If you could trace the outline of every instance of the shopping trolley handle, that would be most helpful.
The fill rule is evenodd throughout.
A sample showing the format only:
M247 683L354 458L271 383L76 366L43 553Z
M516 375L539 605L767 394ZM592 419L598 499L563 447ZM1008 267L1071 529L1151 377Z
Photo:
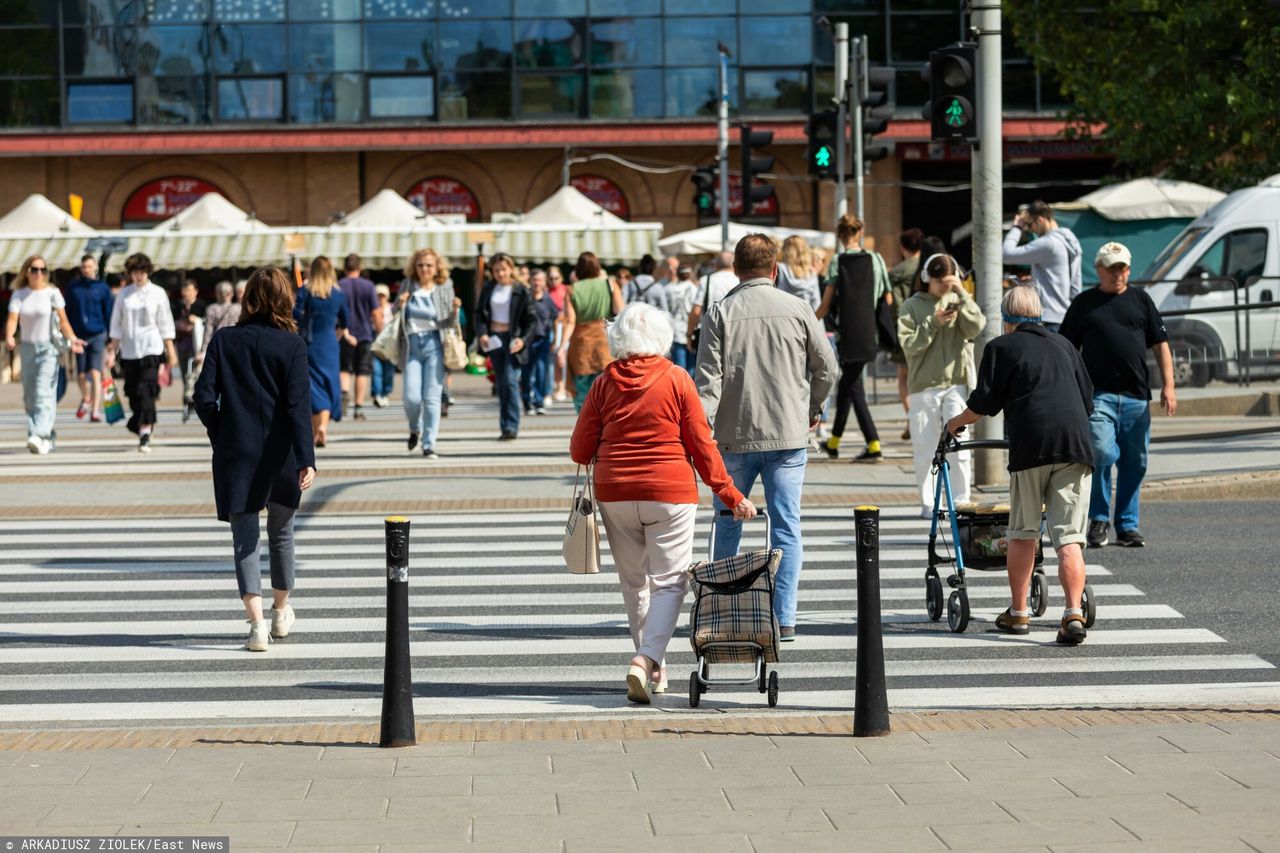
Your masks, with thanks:
M763 518L766 522L765 533L766 549L770 546L772 539L772 520L764 506L759 506L757 510L757 517ZM708 559L714 559L717 524L712 523L708 535ZM729 509L722 509L717 512L717 517L732 517L733 511Z
M721 509L718 513L719 517L730 517L734 515L733 510L729 509ZM757 517L768 517L767 507L756 507L757 513Z

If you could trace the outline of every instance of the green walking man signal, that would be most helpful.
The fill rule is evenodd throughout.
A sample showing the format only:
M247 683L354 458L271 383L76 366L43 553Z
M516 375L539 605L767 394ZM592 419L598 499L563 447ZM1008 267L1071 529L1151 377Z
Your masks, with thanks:
M817 166L824 169L830 167L832 161L831 150L826 146L821 146L815 153L814 158Z
M945 112L946 120L947 124L953 127L960 127L967 123L967 119L964 108L961 102L958 98L953 98L948 105Z

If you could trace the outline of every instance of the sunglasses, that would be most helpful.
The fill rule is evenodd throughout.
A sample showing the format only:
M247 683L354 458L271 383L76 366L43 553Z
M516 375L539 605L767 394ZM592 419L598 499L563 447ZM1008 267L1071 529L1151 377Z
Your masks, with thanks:
M47 267L39 266L29 266L29 272L35 274L43 275L47 273Z
M422 268L433 267L436 265L431 262L421 262L414 265L418 268Z

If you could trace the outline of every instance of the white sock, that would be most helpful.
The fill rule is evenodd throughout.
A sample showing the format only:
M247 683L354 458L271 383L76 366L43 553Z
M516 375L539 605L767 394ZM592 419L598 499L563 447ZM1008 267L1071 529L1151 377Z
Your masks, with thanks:
M1065 608L1064 611L1064 617L1075 616L1082 616L1083 612L1081 608Z
M1013 610L1011 607L1010 615L1016 617L1030 617L1030 610Z

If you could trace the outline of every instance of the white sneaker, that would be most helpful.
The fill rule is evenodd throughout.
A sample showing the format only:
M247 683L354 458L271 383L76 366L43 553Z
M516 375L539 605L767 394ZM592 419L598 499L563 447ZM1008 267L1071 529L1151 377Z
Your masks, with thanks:
M549 408L553 407L554 403L553 397L550 395L543 397L543 408Z
M27 438L26 446L30 453L35 454L39 454L47 451L43 449L44 445L43 440L39 436L32 434Z
M282 638L287 637L296 620L292 606L287 603L283 609L272 608L271 615L271 627L270 634L272 638Z
M266 619L255 622L250 622L251 627L246 644L246 648L250 651L261 652L267 651L270 642L269 633L269 628Z

